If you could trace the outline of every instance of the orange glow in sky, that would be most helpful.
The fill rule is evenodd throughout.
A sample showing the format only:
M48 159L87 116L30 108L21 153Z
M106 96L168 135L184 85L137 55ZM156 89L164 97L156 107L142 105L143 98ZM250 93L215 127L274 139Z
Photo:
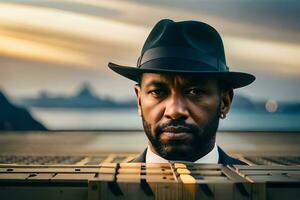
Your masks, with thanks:
M29 2L17 0L13 3L8 0L0 2L0 84L17 92L21 92L31 87L32 93L41 90L44 86L40 83L42 79L47 87L52 88L53 77L66 88L60 87L64 92L74 85L69 83L65 74L77 74L74 82L78 81L78 77L88 81L92 80L91 75L98 73L102 76L101 82L96 83L108 87L105 78L120 81L120 85L116 86L115 90L116 94L122 93L126 89L117 89L127 81L108 70L107 65L109 61L134 67L144 42L153 25L160 19L169 18L176 21L192 19L207 22L216 28L220 33L223 39L227 63L232 71L244 71L252 73L296 79L300 74L300 42L294 42L297 38L278 40L268 36L286 34L297 35L297 33L287 30L276 29L280 32L271 32L274 30L260 24L246 20L246 22L236 18L223 18L212 13L186 9L179 6L170 8L159 4L135 1L115 0L88 0L33 1ZM29 76L13 72L21 69L27 69L22 72ZM94 75L93 81L98 82L98 75ZM83 78L82 72L86 74L87 78ZM37 82L33 82L33 75ZM73 5L77 8L72 10ZM5 59L9 57L9 62ZM72 79L75 75L70 75ZM269 87L273 89L273 84ZM265 34L268 30L269 35ZM107 89L108 94L111 90Z

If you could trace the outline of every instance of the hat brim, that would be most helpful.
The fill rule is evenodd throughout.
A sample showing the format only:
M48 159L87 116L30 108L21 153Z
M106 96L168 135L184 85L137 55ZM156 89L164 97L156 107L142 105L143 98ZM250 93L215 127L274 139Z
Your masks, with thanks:
M188 75L190 74L197 75L210 78L214 78L223 81L230 86L235 89L236 88L240 88L246 86L250 84L255 80L255 76L251 74L242 72L228 72L206 71L197 71L183 70L177 71L179 70L159 69L143 69L141 68L124 66L113 63L108 63L108 67L112 70L121 75L127 78L136 82L140 81L139 80L139 76L144 73L155 73L176 74Z

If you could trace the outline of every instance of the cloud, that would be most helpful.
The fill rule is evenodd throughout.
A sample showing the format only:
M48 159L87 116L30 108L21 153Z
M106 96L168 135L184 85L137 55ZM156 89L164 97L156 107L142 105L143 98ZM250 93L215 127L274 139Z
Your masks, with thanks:
M252 71L252 72L268 74L271 70L275 74L287 77L300 77L300 60L297 58L300 53L300 45L286 43L274 42L265 40L251 39L235 37L224 37L225 45L225 49L227 53L227 60L235 66L235 62L236 63L240 70L246 69Z
M207 22L216 28L220 33L224 41L227 57L227 62L233 71L249 71L262 77L271 71L274 76L290 80L300 75L300 64L297 58L300 52L299 15L299 5L297 1L288 0L283 2L278 0L270 1L259 0L249 1L203 1L189 0L185 1L173 0L158 1L154 0L135 1L123 0L76 0L44 1L0 0L0 55L14 59L20 64L27 61L36 63L35 68L28 67L28 74L38 69L49 70L51 74L60 73L60 69L65 69L70 71L87 70L86 74L99 73L104 77L111 78L117 85L111 92L116 93L118 87L122 87L126 92L124 85L128 86L126 80L114 74L107 69L107 62L111 61L125 65L134 66L139 55L140 50L149 32L154 24L162 18L170 18L177 21L191 19ZM47 87L51 88L51 78L44 76ZM263 91L263 82L259 81L256 90ZM61 79L56 80L65 85L64 90L71 85ZM91 80L96 81L99 76L93 76ZM31 80L36 84L41 80L35 77L37 81ZM1 59L2 66L8 65ZM11 76L12 80L18 81L16 77ZM270 82L280 80L270 78ZM29 87L38 88L29 84Z
M41 9L46 8L54 9L63 11L67 11L80 14L103 17L111 17L120 15L123 13L119 10L118 10L111 8L106 8L100 5L94 4L92 2L80 1L73 0L73 1L64 0L44 1L40 1L32 0L34 1L14 0L0 0L0 2L13 4L18 5L22 5L36 7L40 7Z
M142 0L138 1L134 0L127 0L125 1L142 5L155 6L170 11L182 10L193 15L190 19L195 19L204 20L208 22L212 22L216 25L223 28L223 32L230 34L237 34L249 37L253 37L270 40L279 40L283 42L299 43L300 39L300 33L299 35L300 27L299 23L300 13L299 14L300 7L300 2L297 0L288 0L284 1L280 0L253 0L249 1L225 0L212 0L208 1L204 0L188 0L184 1L178 0L166 0L162 1L158 0ZM175 18L176 19L181 16L185 18L180 11ZM228 24L229 28L225 28Z

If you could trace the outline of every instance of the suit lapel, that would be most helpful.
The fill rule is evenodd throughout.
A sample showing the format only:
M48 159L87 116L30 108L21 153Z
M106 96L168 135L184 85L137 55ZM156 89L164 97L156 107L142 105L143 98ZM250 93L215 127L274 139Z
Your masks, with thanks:
M243 162L228 155L218 146L219 158L218 164L219 162L219 164L230 165L245 165L247 164Z
M142 153L137 156L137 157L130 161L128 162L137 163L145 163L146 161L146 157L147 147Z

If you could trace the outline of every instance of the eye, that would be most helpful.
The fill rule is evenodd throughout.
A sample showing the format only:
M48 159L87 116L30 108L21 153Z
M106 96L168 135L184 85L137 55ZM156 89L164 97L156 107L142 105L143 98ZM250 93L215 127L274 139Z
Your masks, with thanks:
M200 96L205 94L205 91L203 89L197 88L191 88L193 89L189 89L187 92L188 95L196 96Z
M151 90L147 93L150 94L155 97L157 98L165 96L167 93L165 90L161 89L155 89Z

